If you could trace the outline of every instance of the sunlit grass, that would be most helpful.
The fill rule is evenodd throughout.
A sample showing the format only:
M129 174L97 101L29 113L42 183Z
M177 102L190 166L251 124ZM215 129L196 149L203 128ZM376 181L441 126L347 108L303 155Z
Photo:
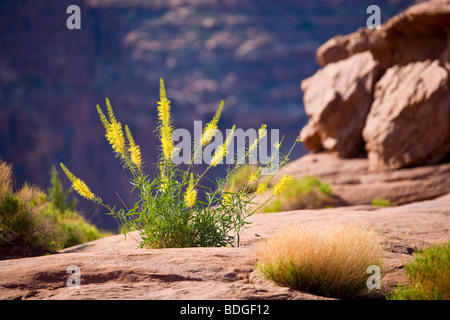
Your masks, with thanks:
M389 207L391 204L389 199L381 198L374 198L371 203L374 206L380 206Z
M386 298L390 300L450 300L450 242L422 250L414 253L414 260L408 263L404 266L408 279L409 284L402 284Z
M286 286L294 289L331 297L350 298L361 292L366 286L368 275L365 270L371 265L377 265L381 267L383 250L380 239L374 231L356 225L340 225L322 226L310 223L294 225L260 242L255 250L258 258L257 269L268 279L282 286Z
M333 198L332 190L329 184L322 181L317 177L313 176L305 176L305 177L293 179L292 181L283 193L275 197L263 208L263 212L274 212L303 209L310 209L323 208L334 205L336 202Z
M0 206L0 245L8 247L21 246L28 246L41 249L48 252L53 252L71 246L97 239L110 233L103 233L77 213L71 202L66 202L66 193L60 186L60 182L57 176L52 176L51 182L52 186L51 197L37 187L26 183L18 190L14 192L11 166L0 160L0 177L1 181Z

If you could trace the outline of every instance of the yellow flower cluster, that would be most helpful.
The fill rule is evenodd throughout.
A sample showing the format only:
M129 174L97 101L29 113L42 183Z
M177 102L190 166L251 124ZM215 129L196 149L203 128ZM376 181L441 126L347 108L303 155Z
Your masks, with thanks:
M191 207L195 205L197 195L197 191L198 190L194 189L194 182L193 173L191 173L190 176L189 184L186 191L185 195L185 199L184 199L187 206L187 207Z
M274 195L278 195L284 192L290 184L292 181L292 176L287 174L285 174L275 186L273 189L273 193Z
M258 131L258 137L252 144L249 148L248 151L248 153L252 152L257 146L260 140L264 138L267 133L266 129L267 125L263 124Z
M133 164L135 164L140 171L142 164L142 160L141 156L140 147L136 145L128 126L126 124L125 126L125 130L127 138L129 142L129 146L130 158Z
M268 181L264 181L264 182L258 185L256 192L257 195L258 193L258 195L263 193L267 190L268 186Z
M167 98L165 89L163 79L160 79L160 101L157 102L158 106L158 117L161 123L159 128L161 145L164 156L166 160L170 160L172 157L172 153L174 145L172 138L172 133L173 129L171 125L170 112L170 102Z
M97 107L97 111L101 121L106 131L105 137L112 147L117 156L123 160L130 170L135 169L130 165L133 164L141 172L142 162L143 164L139 145L138 147L135 142L127 125L125 125L125 130L128 143L128 150L127 148L123 130L122 129L122 125L115 117L112 107L108 98L106 98L106 102L109 120L108 120L98 104Z
M267 135L267 131L266 129L267 125L263 124L258 131L258 138L259 140L263 138Z
M218 129L217 125L221 115L223 109L223 105L224 103L222 100L212 120L207 124L206 124L202 134L201 141L201 145L204 146L208 144L212 139L214 135Z
M222 145L217 148L211 161L211 166L215 167L226 155L227 153L227 149L230 144L233 137L236 129L236 125L233 125L233 126L226 140Z
M104 125L106 132L106 137L108 141L111 145L115 153L120 157L124 157L125 149L125 141L121 123L117 121L112 108L110 102L108 98L106 98L106 102L109 120L105 116L102 111L99 105L97 105L97 110L103 125Z
M60 163L60 165L66 175L71 182L73 188L78 194L87 199L90 200L100 203L102 202L102 200L94 195L90 190L88 186L81 180L77 178L67 169L63 163Z
M259 179L261 171L261 167L258 167L258 168L255 172L250 175L249 179L249 183L252 184L257 180Z
M235 180L233 177L231 180L230 188L229 186L228 192L231 192L229 193L225 193L223 196L223 203L224 205L228 205L232 203L233 198L233 194L230 193L234 193L235 184Z
M111 144L113 149L115 153L121 157L124 157L125 151L125 141L122 129L121 123L119 122L114 122L116 123L111 123L107 130L106 135L107 140Z

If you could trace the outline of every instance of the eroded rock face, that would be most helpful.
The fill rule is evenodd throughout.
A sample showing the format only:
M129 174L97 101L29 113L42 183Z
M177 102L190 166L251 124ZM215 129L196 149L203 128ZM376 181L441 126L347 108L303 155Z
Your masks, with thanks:
M389 69L376 85L373 102L363 132L371 170L395 169L405 167L436 163L450 152L450 92L448 88L449 80L448 70L438 65L438 60L432 61L416 62L403 66L395 66Z
M372 99L372 90L381 73L381 69L369 52L357 54L346 60L330 64L320 70L313 76L302 82L302 88L305 92L304 97L305 110L310 120L306 129L302 130L301 137L309 149L318 150L322 145L324 149L337 152L341 157L348 157L356 155L361 149L363 145L361 133Z
M422 3L411 7L388 21L378 29L370 30L364 27L349 35L336 37L328 41L317 50L317 61L324 67L311 77L302 83L306 113L310 118L309 122L300 134L304 141L305 147L313 151L326 151L335 152L342 157L350 157L365 149L368 154L371 170L384 170L438 163L450 153L450 111L449 78L448 73L450 69L450 0L440 0ZM363 141L358 133L363 131Z
M379 29L370 29L363 27L351 34L334 37L322 45L316 52L316 61L323 66L341 60L346 59L359 52L371 51L375 58L385 68L398 64L404 65L414 61L423 61L429 59L437 59L449 61L447 56L443 56L448 41L450 14L450 0L439 0L437 1L429 1L413 6L389 20Z
M365 28L361 28L355 32L348 35L339 35L329 40L320 47L318 49L316 53L316 60L320 65L325 66L330 63L331 63L346 59L357 53L369 50L373 41L372 39L377 31L378 30L372 30Z

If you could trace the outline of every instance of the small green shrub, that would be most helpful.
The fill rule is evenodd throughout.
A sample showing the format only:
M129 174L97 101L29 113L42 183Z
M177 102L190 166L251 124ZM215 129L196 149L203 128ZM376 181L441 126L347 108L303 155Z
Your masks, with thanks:
M371 203L374 206L382 206L387 207L391 205L390 200L383 198L374 198Z
M193 156L187 169L182 169L172 161L174 156L178 154L172 139L173 128L170 112L170 102L167 98L163 80L160 79L160 100L158 104L158 135L161 153L156 165L157 174L151 179L143 170L143 163L139 147L135 142L127 124L122 131L122 125L116 118L108 98L106 102L108 114L106 116L97 104L97 110L106 132L106 137L111 146L116 157L120 159L125 169L130 173L133 189L138 191L139 201L130 209L117 209L106 204L90 190L84 182L76 177L61 163L61 166L77 192L82 196L104 207L116 220L125 232L138 229L140 234L139 246L148 248L214 246L239 245L241 229L247 224L246 219L260 207L252 208L254 196L264 193L268 188L270 180L275 173L266 177L260 174L261 166L249 177L238 181L240 187L236 188L229 184L231 178L240 165L234 166L224 179L216 179L214 188L209 188L200 184L207 171L221 163L225 156L230 153L229 146L234 137L235 125L230 131L223 144L216 147L209 165L202 174L197 174L191 170L197 154L207 148L218 130L217 126L223 107L222 101L212 120L204 126L201 136L190 151ZM245 160L266 134L266 126L262 125L258 132L258 137L247 150L243 150ZM204 196L201 201L196 194L202 191ZM287 160L286 156L279 164L283 165ZM279 190L283 185L277 185L273 190ZM256 194L249 193L256 186ZM239 158L235 163L242 163Z
M14 250L14 246L27 246L37 248L42 252L52 252L70 246L97 239L108 234L100 232L96 227L90 224L74 210L74 202L66 203L68 191L64 191L57 175L52 174L51 180L50 197L36 187L26 183L15 193L12 187L11 166L0 160L0 177L6 177L1 183L3 192L0 202L0 245L6 250ZM59 198L60 202L54 200Z
M257 166L253 166L248 164L246 164L237 168L229 177L226 189L235 191L243 188L247 187L247 191L250 193L255 192L257 188L257 184L249 186L248 185L249 180L252 174L255 174L257 170Z
M55 166L52 165L50 174L51 176L50 181L50 185L51 185L48 189L48 195L49 201L53 207L61 212L64 212L68 210L72 211L76 210L77 203L77 199L75 198L68 202L68 198L72 191L71 189L64 190L60 178L59 180L58 172Z
M0 203L0 231L1 237L4 241L8 241L14 237L28 238L30 234L32 226L32 222L26 211L25 211L20 199L16 196L12 194L6 194L3 198Z
M414 260L408 263L404 267L410 284L402 284L389 295L385 298L389 300L450 300L450 242L422 250L414 253Z
M263 209L263 212L275 212L302 209L307 209L324 208L331 205L334 205L335 203L330 185L321 181L318 177L310 176L306 176L302 178L293 179L285 191L281 194L274 198L272 202L267 204Z
M12 191L12 179L13 181L12 167L5 162L0 158L0 201L6 196L4 195L10 194Z
M62 217L57 217L56 220L58 224L60 232L65 235L64 241L61 246L64 248L95 240L103 237L110 234L108 233L100 232L97 227L89 223L82 217L75 212L70 212Z

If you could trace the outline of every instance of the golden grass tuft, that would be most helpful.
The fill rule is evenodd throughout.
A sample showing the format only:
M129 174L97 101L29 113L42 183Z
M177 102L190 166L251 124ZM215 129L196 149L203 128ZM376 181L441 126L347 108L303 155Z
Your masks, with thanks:
M370 275L365 272L370 265L377 265L381 267L383 250L379 236L372 230L357 225L334 225L326 226L310 223L291 226L259 243L256 248L256 252L258 259L257 268L265 277L280 285L290 287L294 289L331 297L344 298L351 298L361 292L366 286L366 281Z
M0 157L0 200L2 200L5 196L7 194L12 192L12 182L13 180L12 167L9 163L3 162Z

